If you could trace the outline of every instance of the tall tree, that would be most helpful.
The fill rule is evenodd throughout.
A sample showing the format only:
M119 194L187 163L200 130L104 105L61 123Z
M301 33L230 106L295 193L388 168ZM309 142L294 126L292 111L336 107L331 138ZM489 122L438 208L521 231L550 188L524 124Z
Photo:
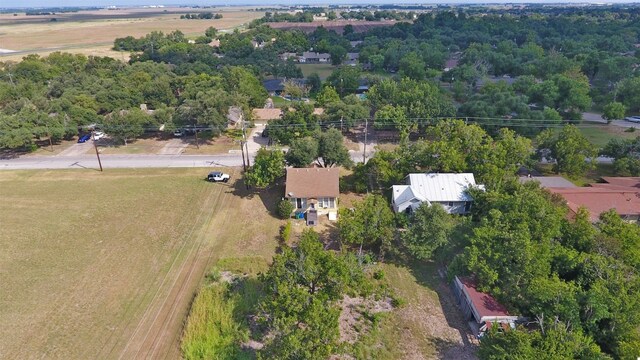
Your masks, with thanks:
M402 238L403 242L411 254L418 259L423 260L427 260L431 258L434 253L446 245L448 242L454 226L454 222L452 218L440 204L435 203L430 206L426 204L421 205L412 217L410 224L406 232L402 234Z
M341 165L347 167L351 167L352 161L348 151L344 144L343 137L339 130L333 128L323 132L316 133L316 137L318 142L318 151L319 163L324 167L332 167L337 165Z
M285 175L285 160L283 152L279 149L271 150L267 150L261 147L258 151L254 160L254 164L247 171L245 175L245 180L246 184L260 188L264 188L274 183L278 179Z
M340 239L345 243L362 248L367 247L380 250L381 255L389 246L394 236L394 215L386 199L379 195L369 195L363 200L352 205L354 209L340 208L339 212L338 227L340 235Z

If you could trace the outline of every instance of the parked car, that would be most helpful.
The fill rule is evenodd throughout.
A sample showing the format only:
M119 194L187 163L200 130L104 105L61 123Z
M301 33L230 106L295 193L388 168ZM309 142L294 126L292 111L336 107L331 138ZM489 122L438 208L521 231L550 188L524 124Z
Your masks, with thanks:
M89 140L90 140L91 136L90 134L83 134L85 135L81 135L78 140L78 143L84 143Z
M94 140L98 140L104 137L105 137L105 133L101 131L95 131L93 134L93 136Z
M630 116L625 118L626 121L640 123L640 116Z
M184 131L182 129L178 129L173 132L173 136L177 137L181 137L185 135Z
M222 172L216 171L209 173L207 177L207 180L211 182L223 182L227 183L230 178L230 175Z

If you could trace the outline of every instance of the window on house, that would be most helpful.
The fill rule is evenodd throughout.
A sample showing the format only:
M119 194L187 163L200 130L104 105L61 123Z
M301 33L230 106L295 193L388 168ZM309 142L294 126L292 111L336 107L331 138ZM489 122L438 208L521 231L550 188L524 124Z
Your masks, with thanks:
M454 202L448 202L448 206L451 207L455 206L454 205Z
M331 208L335 208L336 206L335 202L335 198L331 197L333 198L328 198L329 202L329 207Z
M299 210L300 209L302 208L302 199L300 198L296 198L296 206Z

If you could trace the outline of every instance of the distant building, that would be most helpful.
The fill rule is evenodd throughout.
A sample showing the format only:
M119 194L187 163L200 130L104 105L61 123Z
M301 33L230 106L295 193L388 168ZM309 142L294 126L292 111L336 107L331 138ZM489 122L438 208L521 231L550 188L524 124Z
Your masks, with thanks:
M522 183L533 181L540 183L540 186L544 188L576 188L577 186L568 180L563 177L559 176L523 176L518 179Z
M302 56L299 57L298 60L301 63L326 63L330 62L330 58L331 58L330 54L326 53L308 52L303 52Z
M304 86L306 83L306 79L291 79L278 78L274 79L263 80L263 84L264 88L266 89L270 96L280 96L284 90L285 86L285 82L289 81L300 86Z
M547 189L552 193L559 195L565 200L570 212L570 216L575 216L581 206L585 208L590 212L590 218L592 222L597 222L601 213L614 209L619 216L625 220L632 222L637 222L640 218L640 178L636 177L603 177L604 183L596 183L592 184L588 187L564 188L555 187Z
M450 173L413 173L406 176L406 185L396 185L392 186L392 205L395 212L413 212L424 203L430 205L434 203L438 203L442 205L449 214L464 214L469 213L473 199L467 191L471 188L477 188L484 189L484 185L476 185L475 179L473 173L462 173L458 174Z

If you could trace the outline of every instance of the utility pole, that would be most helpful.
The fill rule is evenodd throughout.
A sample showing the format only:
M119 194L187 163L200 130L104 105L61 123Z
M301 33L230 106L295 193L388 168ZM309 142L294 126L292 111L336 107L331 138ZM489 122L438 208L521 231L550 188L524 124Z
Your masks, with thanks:
M365 133L364 140L363 159L363 164L366 163L366 151L367 143L368 125L368 118L365 118Z
M92 139L94 147L99 165L101 173L103 171L103 167L102 166L100 157L96 142L95 135L95 131L92 131Z
M241 149L243 160L243 164L245 175L248 167L250 167L249 155L248 150L246 135L246 125L243 117L241 117L242 125L242 134ZM246 160L247 164L246 166L244 165L245 161L245 151L246 149L247 153ZM249 190L249 186L246 182L246 178L245 181L245 186L247 190Z
M248 149L248 140L246 134L246 122L244 121L244 117L241 117L242 125L242 129L244 144L245 148L243 149L246 150L247 164L248 167L250 167L250 157Z
M196 148L199 149L198 131L197 127L194 127L195 136Z
M341 134L343 131L343 117L342 115L340 120L341 128Z
M243 169L245 173L247 169L246 166L245 155L244 151L244 147L243 140L240 140L240 148L242 155L243 165Z

